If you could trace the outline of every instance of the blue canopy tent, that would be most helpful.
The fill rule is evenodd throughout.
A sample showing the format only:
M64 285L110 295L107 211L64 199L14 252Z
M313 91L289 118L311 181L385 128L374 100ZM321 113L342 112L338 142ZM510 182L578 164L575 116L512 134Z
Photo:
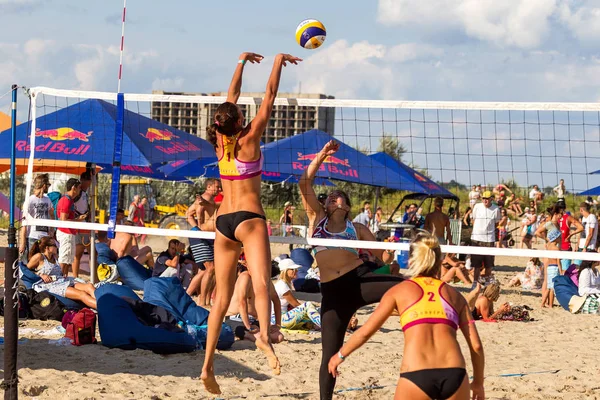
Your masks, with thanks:
M400 175L400 182L401 190L416 193L422 193L434 196L449 197L455 197L455 195L450 192L419 172L411 168L384 152L379 152L368 156L386 167L386 173L390 170Z
M421 200L421 205L427 198L434 197L441 197L445 199L450 199L456 201L458 206L458 197L419 172L413 169L384 152L379 152L369 156L386 167L386 171L391 170L397 173L401 177L400 184L401 190L412 192L402 198L398 205L391 214L388 222L392 221L394 216L405 200ZM375 209L377 207L380 191L378 187L376 194Z
M595 196L600 195L600 186L598 186L587 190L580 193L578 194L581 196ZM600 174L600 170L597 170L590 173L591 174Z
M316 176L320 178L337 180L374 186L387 187L394 189L399 189L400 181L400 176L392 170L387 170L383 165L359 151L340 141L340 149L333 155L326 158ZM270 143L264 146L263 152L265 159L264 170L267 171L300 176L317 154L327 142L335 138L324 132L317 130L311 130L304 133Z
M579 193L578 195L581 196L595 196L600 195L600 186L596 186L598 187L595 187Z
M190 176L212 178L220 178L220 175L217 163L217 157L210 159L184 160L171 162L160 168L168 179L173 178L175 179ZM275 171L268 171L263 168L262 177L263 181L275 182L279 183L281 182L298 183L300 175L286 174ZM316 183L320 185L332 185L328 180L322 179L317 179Z
M112 165L114 150L114 142L117 106L103 100L89 99L36 118L35 156L37 160L45 160L45 170L53 170L52 164L79 163L92 162L97 164ZM131 111L125 109L123 127L122 165L143 166L183 159L190 160L214 156L214 150L207 141ZM31 124L25 123L17 126L16 158L28 159L30 151L29 132ZM10 158L10 146L0 147L0 159ZM8 130L0 133L0 138L11 134Z
M193 184L193 182L185 177L173 176L167 177L161 169L164 166L161 164L153 164L149 166L125 165L121 165L121 175L135 176L159 180L163 180ZM105 173L112 174L112 165L108 164L100 164L99 167L101 167L100 173Z

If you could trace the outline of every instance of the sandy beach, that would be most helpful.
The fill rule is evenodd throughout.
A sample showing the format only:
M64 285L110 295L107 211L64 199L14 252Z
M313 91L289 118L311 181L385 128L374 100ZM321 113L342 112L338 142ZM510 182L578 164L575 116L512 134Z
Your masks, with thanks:
M540 309L540 293L507 288L509 279L524 268L526 259L497 257L496 276L503 285L500 301L528 305L534 309L531 314L535 321L527 322L476 323L484 344L486 359L486 396L490 399L600 399L600 350L596 339L600 321L598 317L571 314L558 307L551 309ZM215 398L207 395L198 379L204 352L164 356L141 350L129 351L110 349L97 345L59 347L48 343L50 339L62 337L55 329L58 322L20 321L20 338L25 341L19 347L19 389L21 398L54 399L193 399ZM286 341L275 346L283 367L281 376L272 376L263 356L248 342L236 342L231 350L217 352L216 373L224 393L216 398L235 399L275 398L280 399L318 399L318 372L320 360L320 338L318 334L286 333ZM402 357L403 337L396 317L392 317L367 345L351 356L341 367L342 375L338 380L339 399L384 399L393 397ZM374 305L360 310L359 321L363 324ZM471 373L468 349L461 335L460 340ZM284 248L273 245L273 254L284 253ZM0 247L5 245L7 236L1 235ZM457 286L462 292L467 289Z

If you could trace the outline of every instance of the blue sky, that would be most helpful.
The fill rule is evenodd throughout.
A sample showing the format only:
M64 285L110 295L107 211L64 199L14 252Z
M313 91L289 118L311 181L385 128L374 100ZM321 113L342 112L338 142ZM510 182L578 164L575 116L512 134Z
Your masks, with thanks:
M285 69L280 91L296 91L301 83L303 91L327 93L339 98L431 100L500 101L555 101L600 102L600 2L596 0L503 0L446 0L312 1L296 2L282 1L226 2L129 0L126 31L123 91L147 93L154 89L209 92L225 90L240 52L254 51L268 56L263 65L247 68L244 90L263 90L270 68L270 57L279 52L288 52L306 59L302 66ZM0 40L0 95L13 84L107 91L116 91L122 1L0 0L0 22L3 34ZM317 18L326 25L328 36L324 46L316 51L303 50L294 41L295 26L304 18ZM600 183L595 177L588 177L577 165L563 170L568 185L575 189L583 189ZM552 185L562 171L550 174L533 174L518 178L522 184ZM435 178L447 180L441 167L429 158L419 158L420 145L413 140L414 159L421 166L430 165ZM597 144L597 129L584 137L580 147ZM498 178L455 175L464 183ZM0 110L7 112L7 101L0 98ZM556 142L548 144L556 150ZM454 163L449 169L459 169Z

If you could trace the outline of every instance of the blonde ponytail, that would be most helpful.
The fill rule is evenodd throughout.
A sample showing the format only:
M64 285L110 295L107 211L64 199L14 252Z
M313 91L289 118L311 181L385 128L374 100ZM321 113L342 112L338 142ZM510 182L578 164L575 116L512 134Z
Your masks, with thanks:
M438 239L430 233L424 233L418 235L413 241L410 246L409 253L409 266L408 275L413 276L418 276L439 277L441 269L442 255Z

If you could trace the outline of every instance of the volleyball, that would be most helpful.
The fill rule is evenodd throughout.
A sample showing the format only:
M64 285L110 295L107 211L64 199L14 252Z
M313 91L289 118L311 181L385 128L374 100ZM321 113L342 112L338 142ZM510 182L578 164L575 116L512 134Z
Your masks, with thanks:
M308 19L301 22L298 26L296 30L296 39L299 45L306 49L315 49L321 46L325 40L326 36L326 30L324 26L320 21L313 19Z

